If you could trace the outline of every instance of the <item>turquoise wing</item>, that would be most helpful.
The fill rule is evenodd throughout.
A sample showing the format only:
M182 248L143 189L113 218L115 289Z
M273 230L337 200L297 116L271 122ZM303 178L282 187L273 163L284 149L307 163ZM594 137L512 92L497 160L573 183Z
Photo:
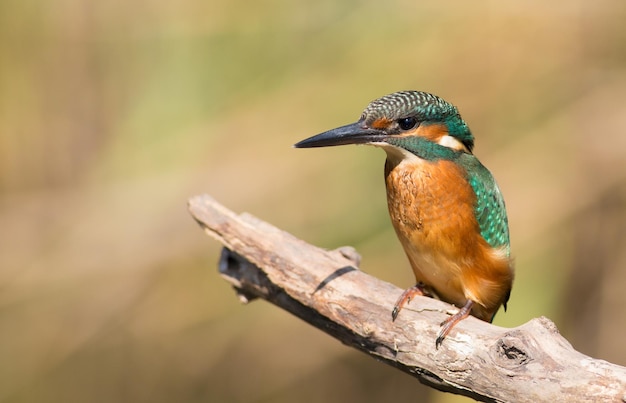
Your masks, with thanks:
M479 225L482 237L494 248L505 248L508 256L510 253L510 241L507 215L504 200L498 186L490 172L474 157L473 162L466 167L469 181L476 195L475 215Z

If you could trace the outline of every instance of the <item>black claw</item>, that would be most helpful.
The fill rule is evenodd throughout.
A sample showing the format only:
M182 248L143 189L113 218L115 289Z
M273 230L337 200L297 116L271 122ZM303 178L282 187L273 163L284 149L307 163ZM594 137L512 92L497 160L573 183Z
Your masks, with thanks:
M443 336L439 335L436 340L435 346L436 344L436 349L438 349L441 345L445 337L446 336Z
M395 306L393 310L392 311L392 315L391 313L392 319L392 321L395 321L398 315L399 311L400 310L396 307Z
M447 334L445 328L443 328L439 331L435 344L437 350L441 345L443 342ZM441 326L446 322L444 322L439 326Z

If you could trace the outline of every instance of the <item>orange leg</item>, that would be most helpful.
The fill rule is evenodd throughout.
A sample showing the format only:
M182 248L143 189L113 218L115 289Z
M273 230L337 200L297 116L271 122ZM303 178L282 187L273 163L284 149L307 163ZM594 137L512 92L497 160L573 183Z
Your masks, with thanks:
M405 290L401 295L395 304L392 313L392 321L395 321L400 311L404 305L409 303L416 295L432 297L432 295L425 284L420 282Z
M472 300L468 300L462 308L455 314L451 316L444 321L439 325L442 326L440 331L436 340L436 349L440 346L444 339L455 325L462 320L469 316L471 310L474 303Z

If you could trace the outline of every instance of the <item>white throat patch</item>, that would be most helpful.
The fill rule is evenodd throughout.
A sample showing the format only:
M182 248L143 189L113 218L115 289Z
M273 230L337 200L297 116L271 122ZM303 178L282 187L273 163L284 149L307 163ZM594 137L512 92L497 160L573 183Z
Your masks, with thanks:
M470 151L468 150L467 150L466 146L457 139L449 135L443 135L438 142L438 144L458 151Z
M386 152L388 160L393 163L397 164L401 162L415 162L413 163L423 162L424 160L420 158L416 155L411 152L400 147L395 146L385 142L373 142L368 144L370 144L383 149Z

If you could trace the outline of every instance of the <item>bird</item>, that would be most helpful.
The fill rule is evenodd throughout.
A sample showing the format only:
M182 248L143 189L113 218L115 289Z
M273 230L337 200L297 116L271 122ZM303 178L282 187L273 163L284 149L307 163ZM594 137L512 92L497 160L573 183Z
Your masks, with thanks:
M395 321L403 307L418 295L434 297L456 306L458 310L442 322L435 343L436 350L457 323L471 315L490 324L501 306L506 310L514 278L514 268L511 252L508 220L503 196L492 174L473 153L474 136L454 105L431 93L411 90L395 92L371 101L363 111L358 121L305 139L295 144L294 148L308 148L357 144L371 145L383 149L386 153L384 175L390 219L415 276L416 283L401 294L391 312L391 320Z

